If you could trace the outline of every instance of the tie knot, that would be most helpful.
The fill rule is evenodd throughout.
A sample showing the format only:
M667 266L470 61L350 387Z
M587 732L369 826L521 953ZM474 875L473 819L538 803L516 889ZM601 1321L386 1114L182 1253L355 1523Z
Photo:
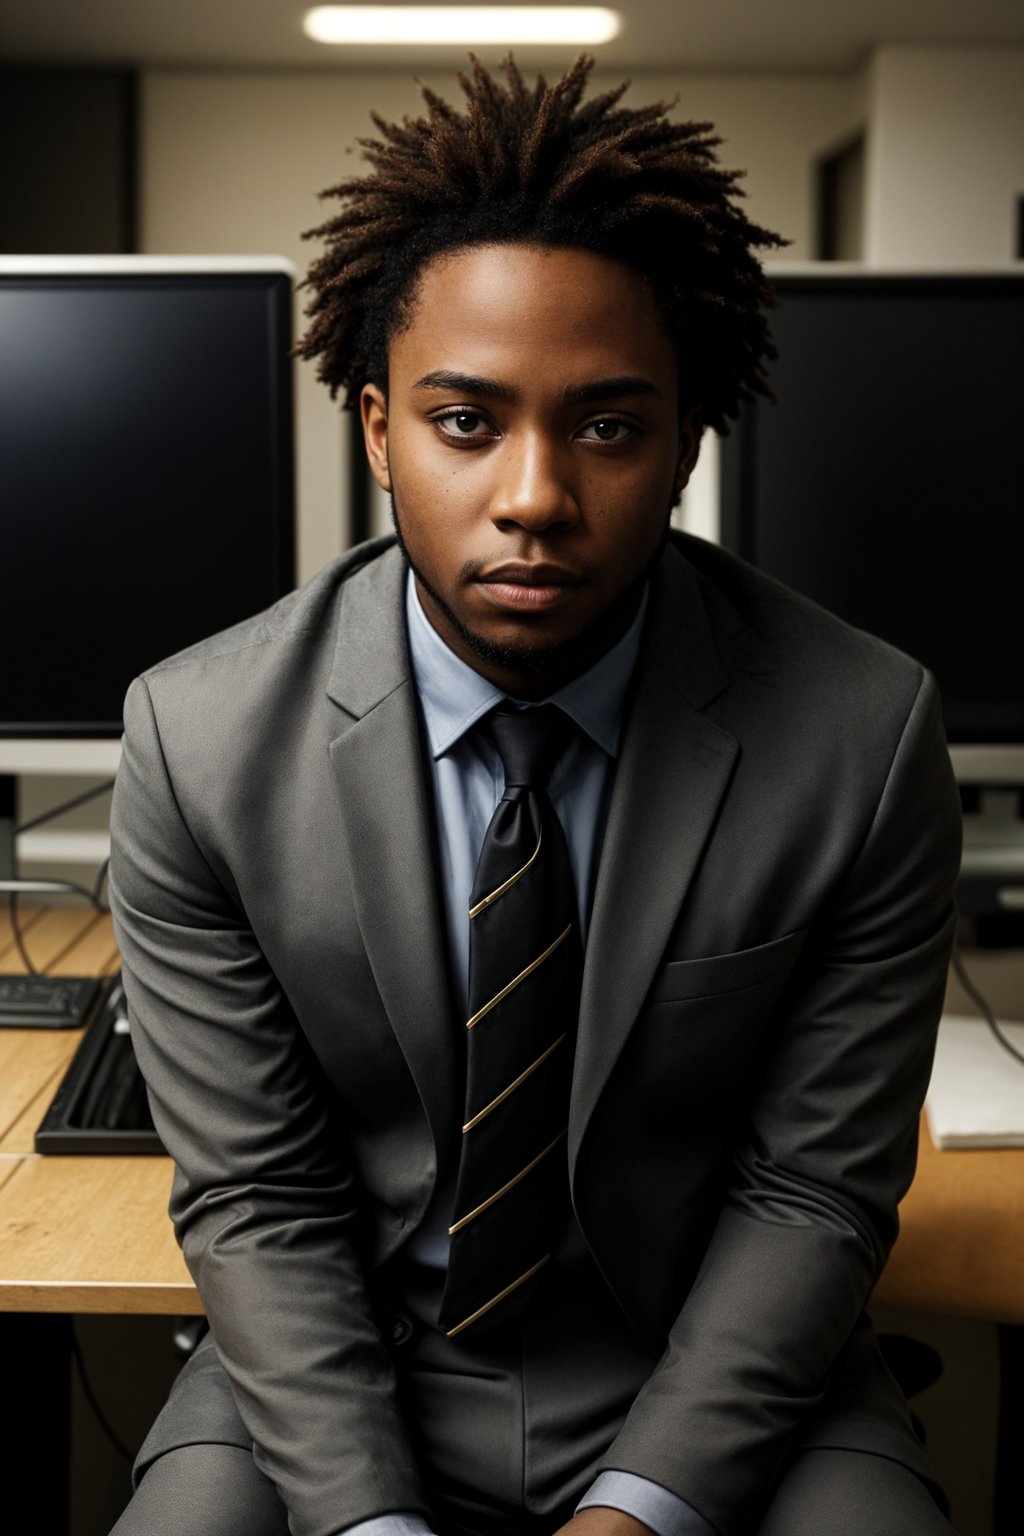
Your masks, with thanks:
M545 789L557 758L567 742L572 729L572 722L557 706L549 704L518 711L507 703L496 706L488 721L490 733L501 758L505 772L506 789L513 786L528 786L538 789Z

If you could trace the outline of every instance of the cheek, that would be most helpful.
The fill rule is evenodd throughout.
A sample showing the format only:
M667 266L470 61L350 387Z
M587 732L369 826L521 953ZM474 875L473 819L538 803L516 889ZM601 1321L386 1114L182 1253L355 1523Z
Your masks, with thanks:
M410 465L407 472L392 463L392 487L395 506L404 541L415 564L440 581L463 564L470 543L469 534L474 519L465 512L460 489L445 475L433 475L424 471L422 463Z
M396 444L390 459L393 489L400 517L429 540L436 535L463 533L482 516L487 505L488 485L484 455L457 454L447 450L438 451L430 441L420 445Z
M611 573L618 564L627 576L652 557L661 542L671 511L671 483L653 485L647 481L629 486L621 486L615 496L595 496L588 509L588 525L591 537L602 551Z
M609 520L620 520L627 508L632 519L638 523L659 522L663 512L669 505L675 481L677 458L663 451L653 450L635 457L612 458L592 468L584 465L579 481L579 489L595 522L605 523Z

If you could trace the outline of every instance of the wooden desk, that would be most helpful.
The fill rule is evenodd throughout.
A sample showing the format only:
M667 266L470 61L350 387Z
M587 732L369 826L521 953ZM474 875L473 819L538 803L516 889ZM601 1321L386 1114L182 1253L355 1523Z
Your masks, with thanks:
M917 1177L901 1208L901 1234L874 1296L878 1302L898 1308L1003 1323L1024 1324L1024 1149L954 1151L934 1149L926 1124L922 1123Z
M202 1308L167 1219L172 1164L166 1157L44 1156L34 1153L33 1133L81 1039L82 1030L0 1030L0 1312L199 1314ZM119 964L109 916L71 907L27 910L21 921L27 947L36 965L52 974L112 974ZM22 971L6 912L0 918L0 971Z
M908 1310L1008 1324L1024 1325L1024 1149L937 1151L922 1119L917 1175L901 1207L901 1234L874 1296L881 1303ZM1017 950L966 953L966 967L999 1018L1024 1019L1024 955ZM977 1010L951 972L945 1004L948 1013L976 1015ZM1007 1072L1022 1070L1007 1057Z

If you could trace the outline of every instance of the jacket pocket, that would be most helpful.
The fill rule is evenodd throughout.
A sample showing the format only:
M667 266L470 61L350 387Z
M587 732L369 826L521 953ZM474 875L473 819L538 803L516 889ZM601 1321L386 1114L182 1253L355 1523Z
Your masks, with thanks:
M800 929L767 943L735 952L666 963L657 974L647 999L648 1005L720 995L755 987L792 969L803 946L808 930Z

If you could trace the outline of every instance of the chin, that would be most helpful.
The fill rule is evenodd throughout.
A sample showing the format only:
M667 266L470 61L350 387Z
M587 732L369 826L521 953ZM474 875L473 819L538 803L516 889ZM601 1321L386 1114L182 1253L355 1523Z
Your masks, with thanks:
M488 665L516 675L534 678L561 668L573 658L574 653L585 648L588 636L586 629L561 636L527 639L511 635L504 639L494 636L483 635L461 621L458 616L449 610L448 617L475 656Z

